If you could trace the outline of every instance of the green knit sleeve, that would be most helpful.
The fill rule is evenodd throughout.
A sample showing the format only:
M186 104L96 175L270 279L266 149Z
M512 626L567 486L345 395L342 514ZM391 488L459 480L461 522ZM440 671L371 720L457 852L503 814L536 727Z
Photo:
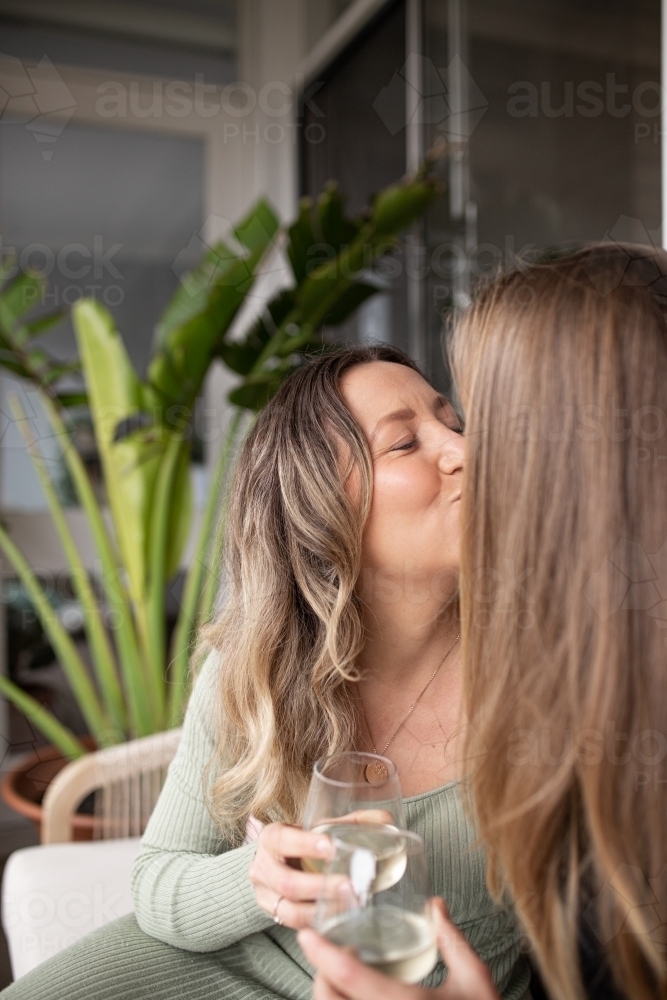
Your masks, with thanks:
M203 772L214 750L214 728L211 710L217 667L217 656L211 653L197 678L185 717L182 737L156 806L145 831L132 874L132 891L137 922L144 932L164 942L182 949L199 952L213 951L228 946L251 934L272 926L272 919L257 905L248 870L256 849L256 842L232 848L223 839L207 808L204 793Z

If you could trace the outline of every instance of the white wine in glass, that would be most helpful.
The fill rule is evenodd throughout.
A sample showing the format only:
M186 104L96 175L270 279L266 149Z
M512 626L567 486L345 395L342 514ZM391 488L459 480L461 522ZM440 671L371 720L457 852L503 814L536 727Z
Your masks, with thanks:
M313 832L326 834L353 847L365 848L374 855L376 867L375 876L369 890L371 894L384 891L396 883L402 876L406 867L406 842L396 827L388 824L368 823L364 822L352 823L323 823L313 828ZM327 862L323 859L313 859L304 858L301 865L306 871L317 872L323 871Z
M320 932L331 942L342 947L351 947L355 949L361 961L396 980L408 984L419 983L430 973L436 963L438 955L432 922L428 916L404 911L391 906L371 906L358 910L352 915L344 914L334 918L320 928Z
M438 955L429 902L429 879L423 838L411 832L384 826L380 853L371 836L365 844L352 842L332 833L335 855L325 864L323 888L316 902L315 928L334 944L355 949L363 962L404 983L419 983L435 966ZM382 853L387 855L390 840L394 840L394 857L401 856L402 871L381 889ZM378 828L368 827L369 832Z

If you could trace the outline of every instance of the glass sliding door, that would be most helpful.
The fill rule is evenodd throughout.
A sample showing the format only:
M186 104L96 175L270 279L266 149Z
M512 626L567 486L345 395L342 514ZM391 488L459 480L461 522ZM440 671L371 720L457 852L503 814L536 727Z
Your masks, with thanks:
M386 5L353 44L309 84L316 110L304 109L301 193L314 195L330 177L338 179L349 194L351 207L360 208L370 193L395 179L436 144L448 143L448 151L436 166L446 192L416 230L406 236L399 274L385 298L343 335L386 339L411 351L443 390L450 382L443 357L442 330L454 308L466 305L475 280L542 250L557 252L602 238L661 243L660 0L410 0Z
M429 213L424 234L429 265L426 294L426 338L430 353L429 370L441 383L447 381L438 334L451 307L465 304L474 280L541 250L560 252L583 243L607 238L660 243L661 203L660 180L660 1L652 0L546 0L535 3L512 0L424 0L424 74L442 79L447 115L438 120L441 109L424 109L425 147L444 135L455 147L442 169L449 195Z

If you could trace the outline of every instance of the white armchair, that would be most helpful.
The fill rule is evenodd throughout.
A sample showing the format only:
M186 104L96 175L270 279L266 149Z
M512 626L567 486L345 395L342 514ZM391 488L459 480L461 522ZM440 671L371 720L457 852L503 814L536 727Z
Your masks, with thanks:
M130 876L140 839L163 783L168 765L176 752L181 730L173 730L92 753L67 765L49 786L43 804L42 845L14 851L6 865L2 883L2 922L8 944L15 981L49 957L95 929L132 911ZM71 819L81 801L94 791L98 824L93 842L72 842Z

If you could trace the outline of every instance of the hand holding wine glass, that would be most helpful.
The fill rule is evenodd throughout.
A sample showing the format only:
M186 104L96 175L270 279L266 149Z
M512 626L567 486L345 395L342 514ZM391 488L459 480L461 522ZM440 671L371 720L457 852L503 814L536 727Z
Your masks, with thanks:
M403 803L395 765L389 759L370 754L344 752L319 760L315 764L304 816L303 828L281 823L273 823L264 827L259 836L257 851L249 870L258 905L278 922L295 930L312 924L316 899L322 887L321 871L331 854L331 842L328 835L335 826L343 836L345 828L358 840L360 830L368 831L383 826L405 826ZM301 862L302 872L292 862ZM392 863L387 857L384 868Z
M259 835L257 851L248 872L249 878L253 884L258 905L273 917L274 921L296 930L311 925L314 917L316 898L321 889L322 876L300 870L289 863L290 859L310 859L324 863L331 855L331 840L326 836L283 823L272 823L264 827Z
M488 969L469 945L462 934L449 918L444 901L432 900L431 910L438 948L449 971L446 982L437 990L428 990L420 986L407 985L390 978L365 964L347 949L339 948L311 929L303 930L298 935L299 942L308 960L317 970L313 994L314 1000L500 1000Z

